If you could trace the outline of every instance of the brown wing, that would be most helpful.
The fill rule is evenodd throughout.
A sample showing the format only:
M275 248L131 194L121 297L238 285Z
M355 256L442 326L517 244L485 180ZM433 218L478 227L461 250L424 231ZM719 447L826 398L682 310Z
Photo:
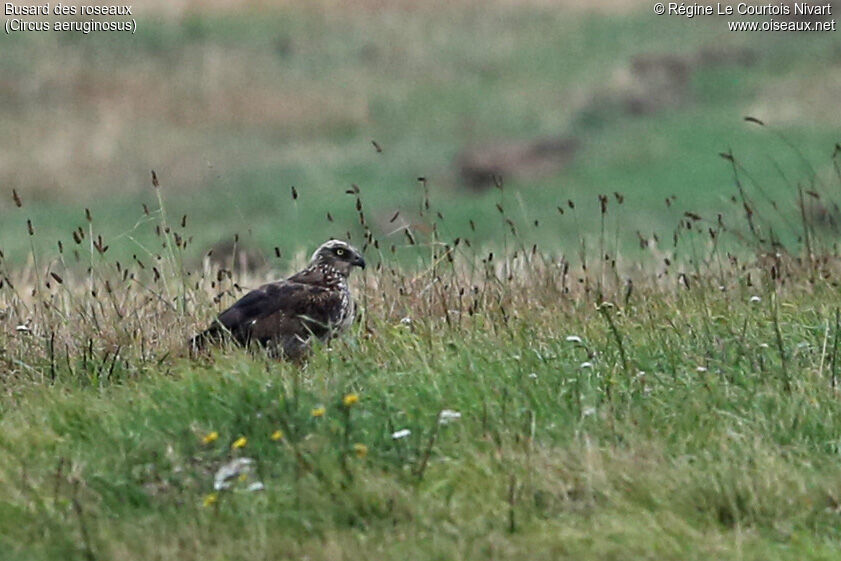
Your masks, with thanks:
M217 321L229 331L239 343L246 344L250 341L256 341L263 344L273 341L284 342L294 337L305 339L312 335L321 338L328 334L331 327L341 320L341 294L333 290L314 285L288 281L282 281L262 286L250 292L228 309L220 314Z

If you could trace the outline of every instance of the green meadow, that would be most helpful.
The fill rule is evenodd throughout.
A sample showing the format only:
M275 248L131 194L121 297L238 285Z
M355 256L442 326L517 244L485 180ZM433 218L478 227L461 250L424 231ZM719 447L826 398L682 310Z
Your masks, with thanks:
M136 35L2 35L0 42L0 289L0 557L14 561L345 559L837 560L841 535L841 308L838 303L841 158L837 105L841 55L833 34L728 34L723 20L655 18L647 4L617 2L588 11L538 2L380 4L358 0L342 8L325 1L245 8L219 0L191 10L180 3L143 5ZM191 357L186 341L245 291L299 268L311 250L329 236L346 237L364 249L369 266L351 279L361 316L344 337L320 347L301 365L275 360L259 349L223 347ZM464 170L489 160L508 167L476 179Z
M3 335L5 389L0 416L1 543L7 559L404 559L835 559L839 535L839 337L836 264L809 269L783 259L766 268L728 269L721 277L655 282L638 276L634 291L604 286L600 298L580 287L575 273L565 293L554 268L544 269L534 260L530 272L511 280L488 273L480 282L449 268L433 272L394 271L382 282L363 277L365 317L344 340L316 351L304 368L228 347L193 361L185 356L184 341L196 322L163 302L150 305L140 292L112 303L91 301L82 288L70 302L37 315L29 330ZM205 292L189 293L202 318L212 306ZM249 464L222 482L219 473L238 459ZM459 302L459 284L469 295Z
M381 238L400 244L403 232L388 220L399 210L398 227L418 220L419 177L425 177L433 199L446 204L444 216L451 238L468 235L493 245L499 236L495 189L470 189L460 174L459 158L465 150L558 137L572 139L578 148L566 164L534 173L515 167L502 177L519 220L542 223L546 228L528 233L533 241L550 241L559 249L599 230L588 214L598 207L597 194L624 194L623 229L667 235L685 210L700 214L726 212L734 190L731 168L717 154L731 149L768 196L793 209L797 183L832 173L830 158L837 136L838 49L832 33L729 34L718 18L657 18L644 8L594 12L511 4L400 7L376 10L362 6L343 8L294 3L273 9L191 11L176 17L152 8L141 10L136 36L51 34L4 36L0 61L0 119L4 157L0 178L8 190L15 188L27 204L26 213L14 213L10 196L1 200L0 247L19 263L31 252L25 221L29 217L48 249L84 222L84 208L91 208L102 235L123 258L137 252L137 243L150 241L150 231L134 226L145 217L141 205L154 203L150 170L158 172L171 212L202 226L193 234L192 257L233 238L267 256L276 245L286 252L313 246L327 236L360 235L352 200L343 194L353 183L361 188L372 227ZM676 84L655 67L699 59L706 53L711 62L692 63ZM629 98L641 102L662 97L664 90L676 90L654 109L640 115L628 110ZM582 218L560 217L556 209L571 199L584 210ZM634 72L635 60L654 59L654 70ZM764 120L766 129L743 121L745 115ZM670 196L678 197L673 208L662 204Z

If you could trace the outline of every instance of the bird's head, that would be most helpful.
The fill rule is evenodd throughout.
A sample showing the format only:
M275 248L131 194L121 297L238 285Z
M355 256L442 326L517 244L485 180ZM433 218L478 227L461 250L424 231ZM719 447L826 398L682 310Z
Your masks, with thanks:
M321 264L326 264L331 266L345 276L349 275L352 267L357 266L364 269L366 264L361 252L349 244L341 240L331 239L324 243L313 253L310 265L313 266Z

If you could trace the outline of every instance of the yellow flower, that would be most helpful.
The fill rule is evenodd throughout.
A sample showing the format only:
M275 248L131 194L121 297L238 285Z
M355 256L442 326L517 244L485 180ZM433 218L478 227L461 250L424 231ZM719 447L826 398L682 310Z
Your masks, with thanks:
M365 458L368 452L368 448L365 444L359 443L355 443L353 446L354 451L359 458Z
M218 493L214 492L208 494L204 497L203 504L204 507L209 507L217 503L218 499Z
M202 443L206 445L212 443L218 439L219 435L217 431L212 431L205 435L202 439Z
M321 407L313 408L311 411L311 415L314 417L322 417L326 413L326 409L322 406Z
M358 394L353 393L349 393L343 397L342 401L345 407L350 407L358 402L359 398Z
M278 441L282 439L283 437L283 432L280 430L276 430L271 434L270 439L274 441Z
M244 482L247 481L248 477L248 473L243 472L245 473L241 473L238 478L240 482Z
M245 436L241 436L236 440L232 443L231 448L234 449L240 449L245 447L247 443L247 439Z

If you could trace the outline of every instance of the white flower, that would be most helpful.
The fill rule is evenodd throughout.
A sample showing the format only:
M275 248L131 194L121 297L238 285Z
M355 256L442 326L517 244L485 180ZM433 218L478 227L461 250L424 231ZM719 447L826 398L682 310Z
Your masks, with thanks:
M765 349L769 348L769 345L766 343L761 343L759 346L759 348Z
M707 372L708 369L706 367L702 366L698 366L696 369L696 371L700 373Z
M265 487L263 483L259 481L255 481L246 487L246 491L252 492L261 491L265 489Z
M407 316L408 317L404 317L400 320L400 324L404 326L410 326L413 322L412 318Z
M582 416L585 417L593 415L596 413L596 409L593 407L587 407L582 410Z
M582 341L581 337L575 335L571 335L566 337L566 342L574 343L578 344L582 343Z
M594 365L590 362L584 362L580 364L580 368L585 369L594 367L592 366Z
M25 324L21 324L16 326L16 332L22 333L26 333L31 332L31 328L27 325Z
M248 477L254 470L255 461L251 458L244 457L237 458L221 466L214 475L214 490L218 491L229 489L235 482L239 478L243 476Z
M401 429L391 434L391 438L395 440L402 439L407 437L411 435L411 430L407 429Z
M755 295L750 298L750 302L753 303L757 303L761 302L761 298L758 296Z
M528 377L531 379L535 380L538 378L538 374L534 372L533 372L528 375Z
M461 419L461 413L450 409L445 409L440 412L439 417L439 424L447 424L453 421Z

